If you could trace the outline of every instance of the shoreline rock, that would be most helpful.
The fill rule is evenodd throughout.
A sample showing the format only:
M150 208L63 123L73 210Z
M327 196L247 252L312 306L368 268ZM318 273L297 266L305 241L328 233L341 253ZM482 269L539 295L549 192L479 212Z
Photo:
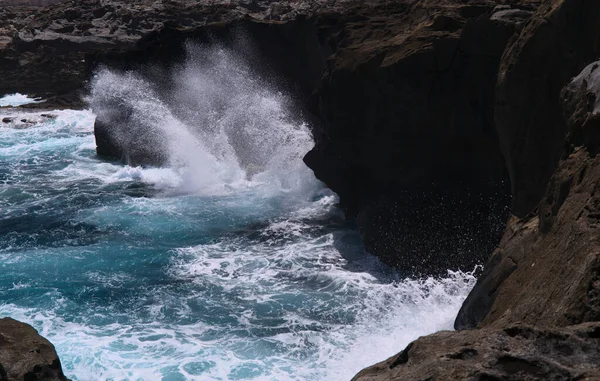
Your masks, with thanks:
M60 361L53 345L43 337L39 335L35 329L29 325L9 318L0 319L0 380L5 381L69 381L63 373Z
M497 118L499 131L511 177L515 203L504 236L458 314L455 325L460 331L437 334L418 339L395 359L409 357L414 348L423 348L428 358L415 358L413 369L409 366L395 370L386 365L394 358L360 372L356 380L418 379L434 369L431 380L451 379L454 371L459 379L496 380L547 380L600 379L600 360L588 361L577 357L593 348L599 343L598 325L600 320L600 200L598 195L600 130L600 61L591 62L600 55L600 30L590 14L598 14L600 3L574 0L556 0L540 8L505 53L499 77ZM514 347L503 335L521 324L530 326L528 335L519 344L527 343L526 349L517 356L512 355ZM469 350L470 361L442 362L439 356L446 352L468 350L473 343L484 346L484 356ZM595 327L588 336L590 341L576 348L565 341L578 323L582 327ZM571 42L570 55L578 55L578 59L570 61L553 56L564 47L565 38ZM489 353L499 348L512 358L509 363ZM531 106L527 112L519 113L510 105ZM539 175L526 179L526 173L541 168ZM546 188L539 200L533 204L541 187ZM590 364L588 369L575 369L576 364ZM538 70L536 77L528 78L523 74ZM525 147L539 143L539 148L530 151ZM528 344L533 331L537 342ZM545 109L548 114L538 119L530 116L543 114ZM503 100L505 92L514 94Z
M458 380L498 381L549 380L600 380L600 323L596 322L562 328L533 327L524 325L510 325L503 328L488 328L455 332L445 331L419 338L398 354L357 374L351 381L418 380L453 381Z

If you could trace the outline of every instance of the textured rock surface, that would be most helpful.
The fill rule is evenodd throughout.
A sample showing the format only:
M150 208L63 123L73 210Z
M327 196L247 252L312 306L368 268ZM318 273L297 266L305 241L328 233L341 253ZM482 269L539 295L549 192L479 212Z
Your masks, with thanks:
M552 0L543 3L530 22L525 25L519 36L512 41L503 56L499 72L495 117L499 138L510 176L513 197L512 212L519 217L525 217L537 206L562 154L566 125L561 114L559 94L564 85L588 64L600 57L600 25L597 21L600 10L600 2L592 0Z
M281 4L270 1L189 1L184 0L160 1L137 0L133 1L114 1L84 0L80 1L63 1L46 8L38 8L23 6L9 6L0 9L0 74L4 80L0 83L0 94L13 92L17 88L23 93L72 100L72 105L81 104L79 94L99 60L124 52L136 52L127 57L136 57L141 61L170 49L164 41L159 44L155 44L162 36L181 32L181 37L216 22L222 27L237 20L273 23L294 19L299 15L318 10L325 1L310 2L291 1ZM178 57L162 56L166 60L174 60ZM270 37L285 39L286 35ZM173 50L182 49L174 43ZM336 2L330 2L332 8Z
M555 0L543 5L505 51L500 69L496 115L496 125L511 177L514 215L510 218L502 240L464 304L455 322L456 329L477 328L469 331L439 333L419 339L398 355L361 372L355 380L450 380L454 379L481 380L600 380L600 366L596 355L580 357L583 353L597 353L600 311L600 159L597 155L600 142L600 62L589 63L597 58L600 45L597 19L600 3L580 0ZM583 329L591 329L588 334L576 333ZM515 326L526 323L529 328Z
M565 153L549 183L544 197L538 207L537 212L524 219L511 218L500 246L460 311L455 324L457 328L471 328L477 326L499 326L513 322L525 322L529 324L563 325L600 320L600 187L598 183L600 176L600 158L596 154L600 139L600 110L597 103L600 98L600 62L594 62L587 67L565 87L562 93L562 102L566 123L566 135Z
M352 381L428 380L445 381L463 380L476 381L574 380L600 380L600 323L589 323L565 328L544 328L524 326L511 326L501 329L487 329L453 332L441 332L421 338L412 343L401 353L362 371Z
M63 373L59 359L53 345L47 340L38 334L36 330L28 325L9 318L0 319L0 381L68 381Z

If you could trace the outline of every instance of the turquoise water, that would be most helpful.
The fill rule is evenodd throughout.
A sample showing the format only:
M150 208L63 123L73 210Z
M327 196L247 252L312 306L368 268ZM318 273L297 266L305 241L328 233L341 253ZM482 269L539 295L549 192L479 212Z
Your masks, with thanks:
M300 158L313 144L306 126L287 121L280 97L246 86L246 99L261 107L251 112L241 99L235 99L247 119L220 118L220 130L187 136L192 121L149 93L132 103L147 117L144 123L169 127L172 164L164 168L135 168L97 158L93 132L94 115L91 111L52 111L50 118L13 109L0 110L1 115L18 116L15 122L0 124L0 316L9 316L30 323L55 344L67 375L76 380L347 380L364 367L392 355L420 335L451 327L453 318L475 279L469 274L449 272L447 279L401 279L362 250L360 239L335 206L337 197L315 180ZM96 78L96 97L123 94L121 86L140 86L140 79L107 72ZM250 155L260 169L251 173L240 164L242 153L260 146L273 160ZM242 145L228 146L228 119L246 134ZM29 125L18 121L23 118L38 121ZM227 109L239 114L232 103ZM254 126L247 118L261 122Z

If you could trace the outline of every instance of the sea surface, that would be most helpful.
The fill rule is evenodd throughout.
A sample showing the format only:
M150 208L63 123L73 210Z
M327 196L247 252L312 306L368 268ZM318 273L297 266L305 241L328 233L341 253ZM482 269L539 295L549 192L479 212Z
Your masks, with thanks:
M228 51L212 51L210 62L190 58L173 77L177 90L162 93L136 73L98 72L91 85L90 110L30 111L14 108L0 108L0 117L16 117L11 123L0 123L0 317L8 316L31 324L55 345L66 374L74 380L310 380L348 380L362 368L393 355L419 336L452 327L453 319L475 280L471 274L450 271L444 279L404 279L363 251L359 236L336 207L338 197L318 182L301 158L313 145L309 127L292 114L293 101L260 81ZM166 136L169 161L165 168L133 167L96 157L93 131L94 119L113 102L126 102L139 128L158 129ZM33 100L15 93L0 99L0 106L16 106ZM127 137L127 124L117 132Z

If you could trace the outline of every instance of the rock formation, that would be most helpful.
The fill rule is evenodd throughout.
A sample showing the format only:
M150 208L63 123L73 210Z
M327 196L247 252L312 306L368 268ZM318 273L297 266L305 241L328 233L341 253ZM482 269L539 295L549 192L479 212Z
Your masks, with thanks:
M39 334L33 327L9 318L0 319L0 381L68 381L63 373L59 359L53 345Z
M497 128L510 172L514 197L513 210L516 215L510 218L504 236L474 288L463 305L455 323L457 329L478 328L474 330L442 333L419 339L403 352L406 359L416 347L413 365L390 369L391 359L360 373L356 380L410 379L421 369L420 377L433 367L431 379L442 380L454 373L459 379L510 379L545 380L600 379L599 363L578 357L598 344L597 325L600 320L600 247L598 183L600 163L597 155L600 139L600 62L589 62L600 54L599 29L593 15L600 14L597 2L562 0L543 5L508 47L503 57L499 76L496 114ZM517 323L537 327L527 328L528 336L518 341L527 349L516 349L506 335ZM465 362L442 361L437 356L465 349L478 351ZM580 327L596 327L582 344L573 346L567 342ZM470 345L487 341L482 353ZM422 359L428 347L432 351L426 354L436 361ZM433 346L449 346L438 353ZM592 367L577 368L573 366L587 363ZM502 348L500 356L493 351ZM510 357L508 364L502 356ZM539 195L540 187L546 191Z
M518 171L526 170L540 174L550 165L557 168L552 176L542 185L546 190L535 211L521 218L515 217L510 219L503 239L479 281L465 303L457 319L456 328L472 328L483 322L487 324L521 321L531 324L574 324L600 318L598 274L598 232L594 217L598 207L596 199L597 177L595 151L599 142L594 125L597 115L594 101L598 96L596 64L592 64L580 74L587 56L587 63L600 56L600 29L590 14L600 14L600 3L595 2L563 0L543 6L504 55L502 67L510 70L499 75L498 93L505 93L509 76L518 68L530 65L536 57L546 55L546 59L539 59L541 78L532 83L519 79L522 89L510 90L522 94L546 94L529 106L539 114L559 113L549 124L545 118L531 118L528 113L520 113L519 123L529 123L516 131L514 123L497 125L500 136L516 133L527 135L515 140L511 150L522 159L505 155L509 169L512 161L517 160L512 177L518 177ZM516 180L512 182L517 216L527 210L520 210L521 201L533 196L537 186L528 186ZM579 60L554 59L557 47L564 47ZM504 105L497 108L498 120L509 114ZM561 28L548 37L548 29ZM513 53L518 48L523 50L522 56ZM544 41L541 46L535 45L536 40ZM526 143L538 148L528 150ZM513 103L521 98L511 97ZM540 65L543 60L552 63ZM577 14L580 19L570 19Z
M318 91L322 123L316 134L316 147L304 158L317 177L338 193L342 205L350 218L356 217L367 249L406 273L443 273L460 262L463 269L471 269L483 260L499 240L506 216L509 199L506 172L494 126L495 77L506 44L515 30L531 14L532 4L498 6L495 2L479 1L469 2L425 1L407 5L390 21L388 8L382 6L378 13L342 31L343 43L329 61Z

